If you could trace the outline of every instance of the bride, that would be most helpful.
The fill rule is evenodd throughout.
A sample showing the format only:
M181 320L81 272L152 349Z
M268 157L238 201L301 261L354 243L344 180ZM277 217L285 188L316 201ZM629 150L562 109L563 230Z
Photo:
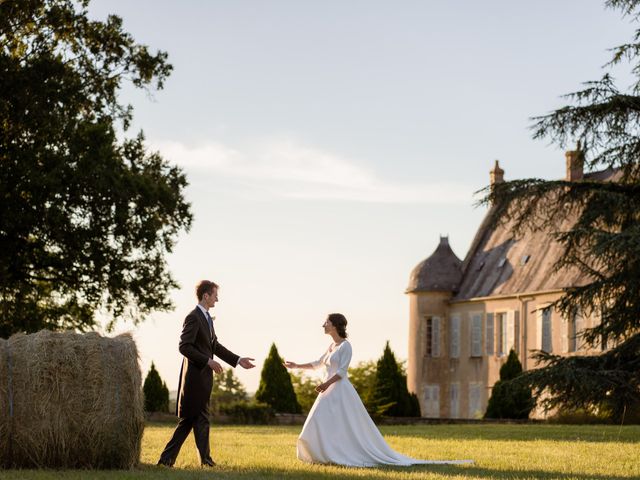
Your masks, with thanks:
M331 313L323 324L324 332L332 337L333 342L319 360L303 364L288 361L284 363L287 368L310 369L326 368L325 381L315 388L319 394L309 413L297 442L297 458L303 461L313 463L328 463L352 466L398 465L403 466L418 464L452 464L471 463L471 460L443 461L430 461L413 459L396 452L390 448L369 416L356 391L348 379L347 371L352 355L351 345L347 339L347 319L341 313Z

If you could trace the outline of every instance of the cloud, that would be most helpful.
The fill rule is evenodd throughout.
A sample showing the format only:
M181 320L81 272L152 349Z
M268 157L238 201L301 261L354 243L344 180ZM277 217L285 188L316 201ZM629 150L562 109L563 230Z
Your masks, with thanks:
M262 191L266 194L288 198L315 200L338 200L355 202L441 204L469 204L472 200L473 187L456 183L402 183L386 181L372 170L353 160L340 155L300 144L288 138L271 140L239 149L217 142L210 142L194 146L190 146L174 141L160 141L150 142L153 149L160 151L165 158L197 174L215 173L217 177L243 182L244 187Z

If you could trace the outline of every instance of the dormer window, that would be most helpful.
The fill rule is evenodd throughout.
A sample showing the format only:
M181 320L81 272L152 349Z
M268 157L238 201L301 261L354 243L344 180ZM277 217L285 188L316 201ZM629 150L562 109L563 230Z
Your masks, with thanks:
M497 267L499 268L503 267L506 262L506 257L502 257L499 261Z
M530 258L530 255L526 254L524 256L523 254L521 258L520 259L520 265L522 266L526 265L526 264Z

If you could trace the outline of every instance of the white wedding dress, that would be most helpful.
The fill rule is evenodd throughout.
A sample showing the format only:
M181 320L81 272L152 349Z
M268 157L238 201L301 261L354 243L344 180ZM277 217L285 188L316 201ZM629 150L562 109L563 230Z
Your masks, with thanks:
M371 419L355 389L348 379L347 371L352 355L352 345L346 340L337 346L332 345L319 360L311 363L316 368L326 367L326 381L336 373L342 378L331 385L326 391L319 394L309 413L297 442L297 458L305 462L314 463L328 463L349 466L366 467L380 465L393 465L406 466L418 464L454 464L471 463L471 460L435 461L417 460L398 453L390 448Z

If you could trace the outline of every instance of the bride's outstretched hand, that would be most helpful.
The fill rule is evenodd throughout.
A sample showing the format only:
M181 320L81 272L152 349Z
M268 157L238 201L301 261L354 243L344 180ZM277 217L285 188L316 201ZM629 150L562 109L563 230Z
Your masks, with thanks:
M298 364L297 364L294 362L288 361L284 361L283 363L285 367L290 369L293 368L298 368Z

